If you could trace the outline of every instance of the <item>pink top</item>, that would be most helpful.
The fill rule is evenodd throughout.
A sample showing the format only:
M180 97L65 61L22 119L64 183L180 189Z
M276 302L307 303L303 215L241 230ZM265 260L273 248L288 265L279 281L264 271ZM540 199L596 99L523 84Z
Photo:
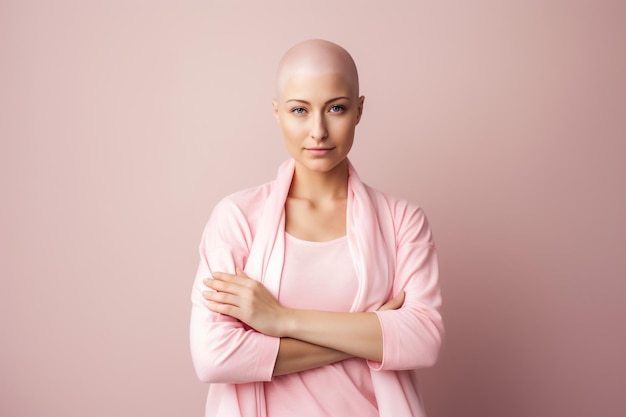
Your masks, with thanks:
M437 358L443 337L443 324L439 310L441 306L436 252L428 222L422 210L409 202L382 193L361 182L353 166L349 164L348 194L346 214L346 229L347 241L358 280L358 288L350 312L374 311L379 319L383 336L383 357L381 362L365 361L368 367L380 417L424 417L425 413L419 397L415 369L433 365ZM211 276L212 271L234 272L240 266L248 276L258 280L277 298L281 289L285 250L285 217L284 208L293 175L295 163L292 158L280 166L276 180L226 197L213 210L200 244L200 262L192 292L192 309L190 327L190 342L193 364L199 379L209 384L205 417L277 417L267 412L265 388L272 375L280 343L279 339L255 331L238 320L209 311L202 296L204 278ZM403 306L396 310L378 311L379 307L401 291L406 294ZM299 407L294 400L291 406Z
M270 382L265 382L265 395L268 416L334 417L341 416L377 417L378 413L370 371L365 360L354 358L330 365L302 372L276 377ZM358 289L358 280L346 236L326 242L314 242L302 240L285 233L285 257L279 293L279 300L281 304L295 308L345 312L350 311Z

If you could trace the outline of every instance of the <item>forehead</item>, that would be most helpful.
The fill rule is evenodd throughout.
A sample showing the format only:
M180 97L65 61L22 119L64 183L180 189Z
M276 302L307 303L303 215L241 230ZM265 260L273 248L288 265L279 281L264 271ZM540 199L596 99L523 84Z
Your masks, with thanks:
M281 98L284 101L295 99L307 101L326 100L338 97L352 97L356 95L353 84L347 80L344 75L336 72L331 72L323 74L313 74L304 72L293 74L284 81Z

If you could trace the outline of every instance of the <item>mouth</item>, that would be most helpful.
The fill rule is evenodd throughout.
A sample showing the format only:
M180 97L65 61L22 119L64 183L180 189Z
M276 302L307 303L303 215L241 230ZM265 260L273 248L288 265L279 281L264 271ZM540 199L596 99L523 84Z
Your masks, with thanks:
M334 149L333 147L328 147L324 148L305 148L306 151L314 156L322 156L328 153Z

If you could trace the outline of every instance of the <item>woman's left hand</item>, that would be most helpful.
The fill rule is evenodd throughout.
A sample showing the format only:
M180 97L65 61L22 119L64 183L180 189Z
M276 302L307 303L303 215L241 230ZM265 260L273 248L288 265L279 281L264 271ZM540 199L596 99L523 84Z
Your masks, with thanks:
M235 275L221 272L213 272L213 278L204 279L204 284L213 291L204 291L203 296L207 301L207 306L211 311L229 316L238 319L258 331L270 336L282 337L281 325L287 309L278 303L274 296L259 282L247 276L241 269L237 268Z

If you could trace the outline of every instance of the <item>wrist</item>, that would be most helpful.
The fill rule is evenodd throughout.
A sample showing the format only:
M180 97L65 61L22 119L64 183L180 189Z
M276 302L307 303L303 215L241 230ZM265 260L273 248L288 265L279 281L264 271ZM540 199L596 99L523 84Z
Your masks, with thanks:
M290 308L285 306L282 314L282 318L279 325L279 331L282 337L293 337L294 331L296 327L296 317L297 313L296 309Z

